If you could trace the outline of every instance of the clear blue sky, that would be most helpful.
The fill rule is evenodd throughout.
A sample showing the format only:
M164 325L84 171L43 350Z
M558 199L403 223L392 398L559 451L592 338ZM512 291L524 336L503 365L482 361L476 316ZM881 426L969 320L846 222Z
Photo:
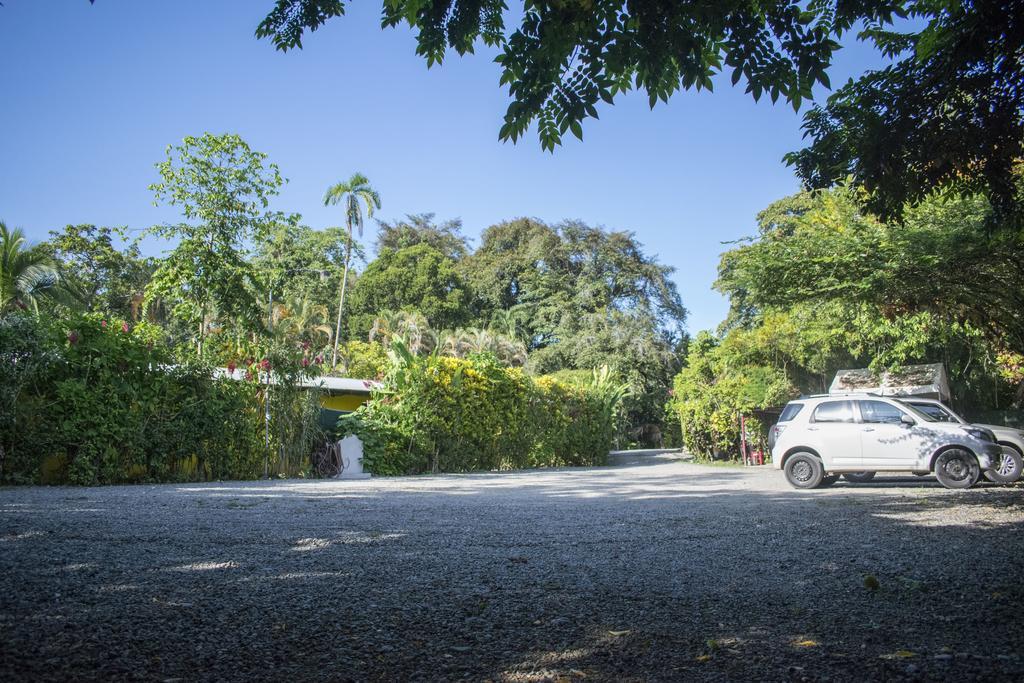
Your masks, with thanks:
M499 69L486 51L430 69L414 53L414 40L409 30L379 30L380 0L351 3L348 14L307 37L305 50L282 54L252 33L274 0L141 2L114 0L5 0L0 14L0 220L24 228L34 242L68 223L126 225L136 230L176 217L166 209L153 207L149 186L166 146L190 134L236 132L278 164L289 182L274 208L300 212L312 228L341 224L340 212L321 206L324 188L358 170L367 175L384 198L380 218L393 219L408 213L435 212L440 219L460 217L470 237L497 221L526 215L551 222L569 218L635 232L648 250L672 267L694 331L716 326L726 313L727 301L711 289L723 243L754 233L754 215L770 202L798 189L798 182L780 157L801 145L800 118L787 104L756 103L721 78L714 93L683 93L651 111L641 93L600 108L601 120L586 122L584 143L571 138L553 154L542 152L533 134L515 145L498 142L497 135L508 99L498 84ZM842 52L831 82L839 83L879 60L865 45L853 44Z

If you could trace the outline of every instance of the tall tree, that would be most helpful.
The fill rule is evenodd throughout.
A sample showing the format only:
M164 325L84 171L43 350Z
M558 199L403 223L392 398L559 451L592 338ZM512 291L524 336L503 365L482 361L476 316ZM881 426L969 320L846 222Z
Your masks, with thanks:
M1004 232L989 234L985 228L991 208L983 196L933 195L916 207L906 207L902 224L881 221L864 211L864 194L848 186L826 191L807 192L775 202L759 216L760 235L723 255L716 287L731 298L732 306L723 347L750 362L782 367L802 390L820 390L837 368L870 364L877 367L927 362L945 362L957 395L970 407L999 404L1016 384L1018 403L1024 402L1024 383L1007 371L1005 384L995 376L1018 365L1024 351L1024 262L1022 236Z
M369 181L365 176L357 172L346 181L338 182L327 189L324 198L324 206L344 204L348 235L342 280L339 298L337 319L332 354L332 368L337 365L338 346L341 333L341 325L345 294L353 246L353 229L357 228L360 239L363 231L363 206L365 206L367 217L372 217L375 209L381 209L380 195L370 186Z
M481 247L461 267L479 300L479 306L486 318L501 310L515 311L527 325L525 333L531 348L541 348L565 338L559 333L564 324L572 327L587 314L619 311L649 316L657 329L679 337L687 313L671 278L672 270L646 254L634 234L626 231L610 231L571 221L552 226L526 218L494 225L483 232Z
M902 226L878 220L864 210L862 195L852 188L846 187L783 199L761 214L762 232L758 238L723 255L717 287L746 309L746 315L803 303L837 302L847 306L864 304L877 308L888 320L924 313L950 325L969 324L1014 352L1024 352L1024 238L1019 234L987 235L985 225L991 208L983 196L935 195L919 206L906 208Z
M524 339L532 350L557 341L555 331L562 317L569 312L573 285L564 241L556 228L531 219L516 219L488 227L483 233L479 248L459 266L476 299L475 308L484 319L493 317L497 311L510 311L523 322Z
M867 190L866 207L885 218L899 218L907 207L921 202L937 187L985 196L993 206L989 226L1019 227L1024 216L1024 196L1013 169L1024 156L1024 0L973 0L969 2L941 2L918 0L907 4L908 12L924 24L923 31L898 33L882 22L870 20L861 35L898 62L883 69L870 71L836 91L823 106L816 106L805 114L803 127L811 145L786 157L809 187L822 188L845 182L848 177Z
M387 249L396 250L424 243L436 248L450 258L457 261L465 257L469 251L468 239L461 233L462 223L459 219L448 220L438 224L434 222L434 213L407 215L406 219L392 222L378 221L377 252Z
M138 246L130 242L123 250L115 246L115 239L127 240L125 229L85 224L65 226L62 231L51 231L49 239L39 246L54 259L61 274L61 278L67 287L75 291L86 309L112 313L124 318L130 318L136 314L135 305L144 291L155 265L142 258Z
M678 369L678 352L685 341L683 328L686 312L668 268L646 253L632 232L610 231L570 221L552 227L526 218L491 226L483 233L481 247L460 266L476 293L479 315L525 339L531 351L529 366L537 373L551 373L566 369L589 370L606 365L614 369L618 379L629 384L630 393L623 404L629 425L637 439L655 443L673 373Z
M59 280L59 275L50 258L42 250L28 248L23 231L18 228L9 229L4 222L0 220L0 313L21 309L31 309L38 314L39 299L54 293Z
M385 311L419 312L425 316L431 326L437 329L453 329L468 324L472 316L470 291L458 270L455 262L428 244L419 244L396 251L386 250L367 266L354 285L351 297L350 318L353 337L366 337L379 314Z
M172 313L196 331L197 347L201 353L209 319L216 315L229 319L259 320L257 298L252 286L255 274L246 252L249 242L263 238L280 218L268 209L270 198L276 195L284 181L276 164L268 163L266 154L254 151L238 136L233 134L215 135L207 133L199 137L187 136L181 145L168 147L166 160L156 164L162 181L149 186L158 201L179 207L185 220L179 223L154 226L146 233L178 241L171 253L160 263L146 291L147 300L161 298L172 303Z
M277 224L264 239L257 242L253 263L263 279L274 286L274 299L302 299L331 310L330 321L334 319L333 313L342 279L348 242L346 229L342 227L332 227L316 230L290 219ZM353 257L362 259L362 249L356 242L353 246Z

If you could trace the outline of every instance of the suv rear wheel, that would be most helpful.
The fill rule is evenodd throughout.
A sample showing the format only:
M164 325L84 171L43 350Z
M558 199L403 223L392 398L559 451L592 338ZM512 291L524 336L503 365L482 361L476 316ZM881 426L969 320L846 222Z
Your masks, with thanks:
M980 468L976 457L968 451L960 448L952 448L941 453L935 460L934 471L938 480L944 487L954 489L966 489L974 485L980 477Z
M1024 468L1024 460L1018 452L1013 447L1003 445L1003 454L1000 460L994 468L985 472L984 476L991 481L998 483L1013 483L1019 479Z
M785 463L784 470L787 480L793 487L803 489L813 489L820 485L824 476L824 471L822 463L819 458L809 452L799 452L790 456Z

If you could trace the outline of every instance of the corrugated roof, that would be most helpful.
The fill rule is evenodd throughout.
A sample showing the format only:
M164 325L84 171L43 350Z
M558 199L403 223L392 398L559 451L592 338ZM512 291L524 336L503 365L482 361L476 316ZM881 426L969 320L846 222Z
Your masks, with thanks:
M340 392L360 394L369 394L381 384L375 380L326 376L321 377L312 377L301 380L297 385L309 388L318 388L330 392ZM217 377L225 377L241 381L245 379L246 370L237 367L233 372L227 368L216 368L213 373ZM272 384L277 382L271 379Z

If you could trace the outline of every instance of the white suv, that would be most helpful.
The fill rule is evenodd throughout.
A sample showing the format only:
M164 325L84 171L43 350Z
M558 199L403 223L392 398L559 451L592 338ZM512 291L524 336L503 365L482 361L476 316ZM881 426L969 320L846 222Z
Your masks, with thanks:
M989 430L973 426L930 421L927 416L896 400L865 394L840 396L818 396L791 401L785 408L769 436L774 467L784 470L787 479L795 488L813 488L834 483L841 473L853 481L865 479L856 475L881 471L934 472L940 483L949 488L968 488L976 483L982 472L993 468L1002 457L1002 448Z

